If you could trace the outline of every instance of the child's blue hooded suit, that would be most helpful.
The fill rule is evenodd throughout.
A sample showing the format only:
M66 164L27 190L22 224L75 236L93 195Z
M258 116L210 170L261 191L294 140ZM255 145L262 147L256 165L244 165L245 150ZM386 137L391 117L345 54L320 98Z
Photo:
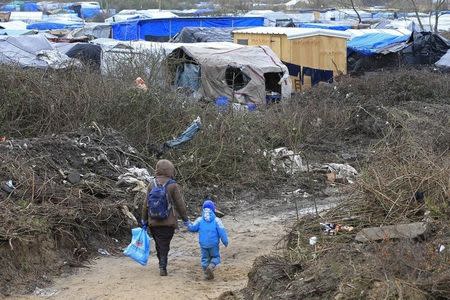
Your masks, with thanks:
M221 241L226 246L228 246L228 238L227 233L220 218L215 216L215 206L213 202L209 200L204 202L202 216L196 219L194 223L188 225L188 230L192 232L199 232L199 242L202 254L202 267L205 269L210 263L214 267L220 263L219 241Z

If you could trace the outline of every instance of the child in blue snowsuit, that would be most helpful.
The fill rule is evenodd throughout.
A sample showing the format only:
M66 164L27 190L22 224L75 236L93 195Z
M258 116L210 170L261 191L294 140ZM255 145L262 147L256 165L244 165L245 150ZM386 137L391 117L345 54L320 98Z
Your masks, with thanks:
M215 206L214 202L210 200L206 200L203 205L203 209L202 216L196 219L194 223L187 224L187 227L190 232L199 232L199 242L201 250L201 265L205 275L205 279L210 280L214 278L214 270L216 266L220 264L221 261L219 247L219 243L221 240L226 248L228 245L228 238L227 233L220 218L215 216Z

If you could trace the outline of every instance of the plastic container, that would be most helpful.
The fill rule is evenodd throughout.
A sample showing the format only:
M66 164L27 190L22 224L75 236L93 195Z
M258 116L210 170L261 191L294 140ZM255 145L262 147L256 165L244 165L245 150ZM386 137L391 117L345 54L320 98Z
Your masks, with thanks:
M228 97L224 96L219 96L221 97L216 98L215 103L219 110L219 112L221 112L226 111L229 104L229 100Z

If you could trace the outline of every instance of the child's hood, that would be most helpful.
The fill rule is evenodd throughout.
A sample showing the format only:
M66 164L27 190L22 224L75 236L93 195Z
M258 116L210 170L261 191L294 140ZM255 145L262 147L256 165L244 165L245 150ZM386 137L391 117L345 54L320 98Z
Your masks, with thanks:
M202 214L202 218L207 222L211 222L216 218L215 214L212 210L208 208L204 208Z

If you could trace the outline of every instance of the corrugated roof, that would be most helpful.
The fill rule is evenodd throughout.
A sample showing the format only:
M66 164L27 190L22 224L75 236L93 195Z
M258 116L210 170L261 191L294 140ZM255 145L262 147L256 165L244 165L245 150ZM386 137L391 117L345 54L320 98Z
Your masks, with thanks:
M271 34L286 35L288 39L292 39L309 37L314 36L328 36L349 39L350 35L342 31L331 30L316 28L304 28L282 27L256 27L252 28L237 30L233 31L233 33L240 33L263 34Z

